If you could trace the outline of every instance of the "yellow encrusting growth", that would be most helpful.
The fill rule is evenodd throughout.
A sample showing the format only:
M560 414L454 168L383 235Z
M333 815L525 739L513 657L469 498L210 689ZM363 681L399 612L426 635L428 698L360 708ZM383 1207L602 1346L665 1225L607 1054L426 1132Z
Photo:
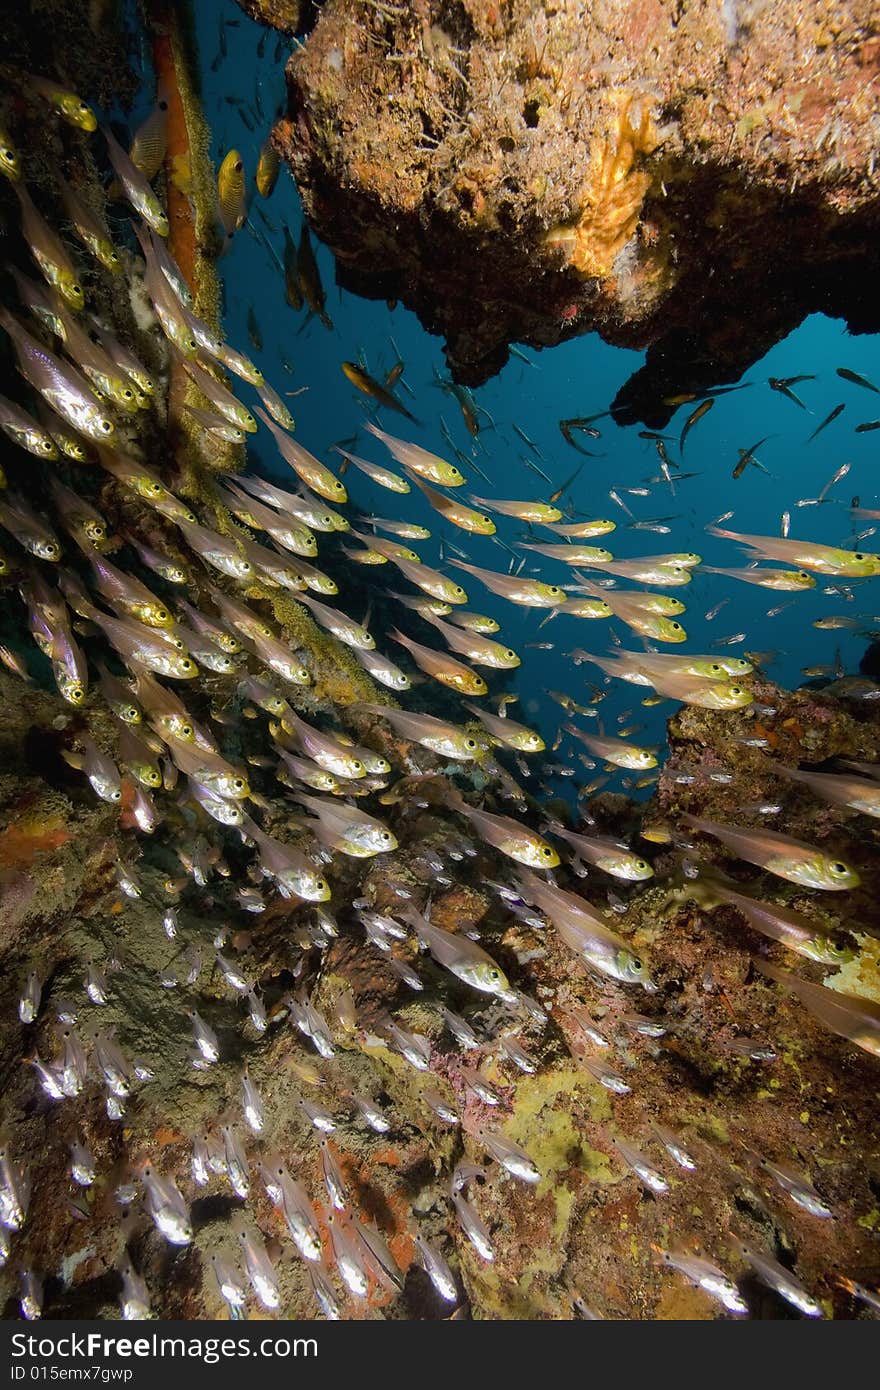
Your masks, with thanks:
M646 103L639 102L629 93L613 93L612 98L616 105L606 134L592 136L582 209L575 223L553 228L546 237L547 245L567 250L570 267L589 278L602 279L611 274L616 257L635 233L645 195L651 183L651 175L638 167L640 156L652 153L660 140Z

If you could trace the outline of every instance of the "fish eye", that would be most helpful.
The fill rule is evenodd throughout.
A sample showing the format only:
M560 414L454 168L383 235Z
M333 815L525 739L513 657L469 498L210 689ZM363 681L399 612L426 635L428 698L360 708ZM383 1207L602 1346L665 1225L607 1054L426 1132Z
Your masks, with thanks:
M122 392L124 399L129 400L133 399L133 391L126 389Z
M477 747L476 741L470 738L465 740L465 747L469 749L473 749Z
M15 162L15 156L13 151L9 148L4 146L0 151L0 155L2 155L3 160L11 166L14 166Z
M70 287L71 292L75 295L82 295L82 287L78 283L73 282Z
M188 658L183 658L181 661L181 669L188 671L195 671L195 664Z
M641 973L644 969L644 963L638 958L633 958L632 963L632 967L634 971Z
M730 686L730 693L735 696L739 696L742 692L742 688L738 686Z
M554 852L551 847L547 846L543 846L541 850L542 857L548 858L552 857Z
M863 553L857 552L854 554L854 558L859 561L865 558Z
M455 585L453 591L457 595L463 595L464 591L461 586Z
M121 800L122 795L121 790L116 790L114 789L112 793L112 798L113 802Z
M836 861L830 864L830 871L836 876L843 876L849 873L848 865L840 861Z
M358 760L353 760L351 764L352 768L358 771L364 770L364 765Z
M515 658L516 654L513 650L509 648L505 650L505 656L509 659Z
M387 843L391 840L391 836L389 832L383 832L381 837L383 842Z
M561 595L562 591L556 586L550 586L549 592L555 597Z
M167 610L161 608L156 611L156 616L159 621L166 621L169 617Z
M671 624L671 628L674 630L679 631L681 630L681 624L673 621Z
M112 422L105 418L102 418L99 423L99 427L103 433L107 434L113 431L113 427Z

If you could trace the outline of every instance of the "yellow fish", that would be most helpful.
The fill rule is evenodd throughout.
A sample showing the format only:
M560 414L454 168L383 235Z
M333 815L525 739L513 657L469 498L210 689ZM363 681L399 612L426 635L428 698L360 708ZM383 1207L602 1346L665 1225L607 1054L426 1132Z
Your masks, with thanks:
M266 139L261 149L257 166L255 180L257 189L262 197L268 199L271 195L276 185L280 169L280 158L274 147L270 134Z
M217 180L219 216L228 239L242 226L246 218L245 181L244 165L240 153L235 149L231 149L226 155L220 167Z
M447 497L422 481L413 473L413 480L433 508L448 521L460 529L471 533L489 536L495 534L496 530L495 524L488 515L476 511Z
M854 888L860 883L859 875L844 861L826 854L815 847L763 828L755 829L724 825L686 814L682 817L689 825L720 840L739 857L780 877L805 887L829 891L842 891Z
M390 634L392 638L408 649L419 668L444 685L469 695L483 695L489 692L483 678L463 664L444 654L440 654L405 636L395 629L391 629Z
M50 104L67 123L86 132L91 132L97 129L97 120L90 106L76 94L50 79L30 75L26 78L28 85L41 97Z
M549 525L562 519L562 512L557 508L546 503L512 500L490 499L472 495L469 500L492 511L524 521ZM613 523L608 523L608 529L613 529Z
M368 421L364 426L369 432L384 442L391 453L399 462L429 481L445 487L457 487L464 484L465 479L458 468L420 446L404 441L384 432Z
M451 807L470 820L484 840L509 858L530 867L548 869L558 866L560 862L557 852L540 835L511 818L492 814L470 806L456 791L449 796Z
M490 591L521 605L539 607L556 607L566 602L566 595L560 587L523 577L503 575L473 566L462 561L450 560L449 564L464 570L480 579Z
M0 172L12 182L17 182L21 176L21 165L18 153L4 130L0 127Z
M828 546L820 543L734 532L715 526L707 527L711 534L733 540L764 558L784 561L796 565L801 569L829 575L853 577L867 577L880 573L880 556Z

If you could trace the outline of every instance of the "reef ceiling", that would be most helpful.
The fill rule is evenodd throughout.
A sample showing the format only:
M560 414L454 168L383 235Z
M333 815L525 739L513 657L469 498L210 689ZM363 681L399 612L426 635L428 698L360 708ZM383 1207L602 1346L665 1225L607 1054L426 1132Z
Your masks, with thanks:
M477 386L503 367L511 341L541 347L594 330L612 344L647 350L647 362L614 402L617 419L661 425L669 414L663 396L736 378L811 311L845 318L854 333L879 328L880 170L874 168L880 125L876 98L880 35L870 0L756 3L733 0L603 0L587 8L576 0L422 0L406 5L378 0L330 0L320 8L246 0L248 14L309 33L287 67L289 109L276 127L276 141L298 182L309 218L336 255L340 283L364 295L402 301L445 340L450 369L458 381Z

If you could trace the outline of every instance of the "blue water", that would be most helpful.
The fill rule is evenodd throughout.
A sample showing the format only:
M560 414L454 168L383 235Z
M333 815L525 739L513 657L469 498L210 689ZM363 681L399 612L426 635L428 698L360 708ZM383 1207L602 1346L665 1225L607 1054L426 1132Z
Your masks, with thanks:
M642 354L610 347L593 334L510 363L474 395L487 418L476 442L468 435L456 401L433 385L435 373L445 374L441 340L428 335L408 310L362 299L335 288L333 255L316 243L333 331L285 305L280 271L263 246L244 228L221 263L225 292L225 329L230 342L250 352L246 322L252 309L263 337L263 350L253 354L270 382L282 393L308 388L291 402L300 442L331 463L330 444L356 433L372 407L342 376L340 361L357 358L381 378L402 353L412 397L398 384L397 393L422 423L420 428L385 410L377 419L383 428L451 458L440 428L444 420L461 450L475 460L468 482L478 495L544 499L584 463L564 498L575 517L608 516L618 527L605 542L618 559L694 549L713 565L744 567L749 557L732 543L706 536L704 526L731 510L730 528L776 536L788 510L792 536L871 550L873 541L854 542L848 503L857 494L863 506L876 506L876 455L880 434L854 434L854 425L880 416L880 398L835 376L839 365L880 381L878 337L850 337L843 322L812 316L747 372L748 388L721 397L690 434L682 461L676 440L694 404L682 405L666 428L669 455L689 475L672 489L660 475L654 444L604 418L599 441L581 440L599 457L583 459L563 441L557 421L602 412L644 360ZM771 677L787 687L803 682L802 667L838 663L849 674L856 673L866 640L848 631L818 631L813 620L832 614L871 614L880 604L877 582L852 585L853 598L828 593L821 578L810 593L780 593L699 572L688 587L669 591L687 603L688 652L760 652ZM284 98L283 68L273 60L278 36L269 34L261 60L257 52L263 33L229 0L197 0L196 13L204 101L217 165L231 146L240 150L252 181L261 142ZM520 697L511 714L539 727L549 747L565 714L544 692L552 687L585 702L601 674L590 666L573 667L565 654L576 645L604 654L616 633L626 649L640 650L640 639L620 623L559 618L538 631L544 612L510 605L460 573L472 608L493 615L524 663L502 686ZM471 537L441 521L417 492L401 499L349 470L345 480L353 503L367 512L416 520L431 527L433 540L415 545L425 563L438 566L440 540L459 546L474 564L506 573L510 554L488 538ZM615 682L597 711L607 733L635 724L634 742L662 745L670 703L643 709L638 689ZM303 216L293 181L285 168L268 203L252 191L251 217L282 258L284 222L296 241ZM406 588L390 565L363 572L363 587L340 595L339 606L361 619L369 584ZM288 485L291 475L263 429L251 448L251 467ZM767 386L768 377L816 374L795 388L808 409L801 409ZM758 455L770 476L749 466L737 481L731 477L738 451L769 435ZM617 490L637 520L663 518L670 534L626 529L631 519L608 495ZM264 116L252 134L226 96L239 97L253 117L258 89ZM844 462L852 466L821 506L798 506L798 501L816 497ZM355 450L382 464L392 463L383 446L363 433ZM567 567L533 556L543 577L559 584L572 579ZM521 524L497 517L499 536L511 546L525 535ZM426 624L404 619L406 629L427 645L443 646ZM228 57L213 70L220 18L227 20ZM842 401L845 412L811 444L808 434ZM407 667L402 651L376 630L379 648ZM516 436L514 422L536 443L539 458ZM559 758L585 751L566 737ZM647 485L649 497L629 496L622 489ZM527 642L553 641L553 651L530 650ZM526 458L551 477L552 486L540 479ZM617 773L610 786L629 785L627 774ZM253 206L265 212L274 230L267 230ZM577 765L579 782L595 775ZM556 539L544 531L533 538L545 543Z

